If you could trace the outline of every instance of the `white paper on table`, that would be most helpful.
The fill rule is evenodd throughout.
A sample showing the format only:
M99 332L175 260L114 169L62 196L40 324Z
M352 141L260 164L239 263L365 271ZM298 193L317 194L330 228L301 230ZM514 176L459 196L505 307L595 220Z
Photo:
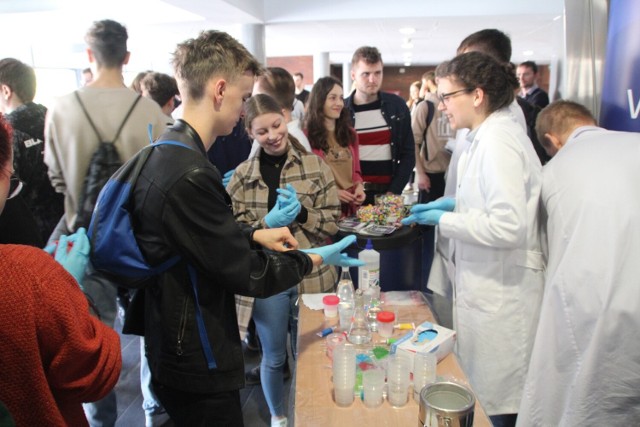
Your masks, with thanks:
M302 300L305 305L309 308L313 310L320 310L324 309L323 297L327 295L335 295L335 293L316 293L312 294L302 294Z

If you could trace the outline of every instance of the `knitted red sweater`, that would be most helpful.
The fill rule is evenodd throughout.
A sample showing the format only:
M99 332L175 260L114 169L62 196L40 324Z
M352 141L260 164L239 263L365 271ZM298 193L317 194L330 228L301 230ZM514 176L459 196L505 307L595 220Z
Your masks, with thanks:
M42 250L28 246L0 245L0 401L3 401L19 426L88 426L81 403L101 399L114 387L119 377L122 363L119 338L116 332L89 314L87 301L72 276Z

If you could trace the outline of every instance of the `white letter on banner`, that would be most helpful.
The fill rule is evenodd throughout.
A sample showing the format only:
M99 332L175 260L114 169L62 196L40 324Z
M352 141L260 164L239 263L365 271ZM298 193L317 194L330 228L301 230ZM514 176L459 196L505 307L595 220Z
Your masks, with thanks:
M634 106L633 93L632 89L628 89L627 91L628 97L630 116L633 119L637 119L640 113L640 99L634 111Z

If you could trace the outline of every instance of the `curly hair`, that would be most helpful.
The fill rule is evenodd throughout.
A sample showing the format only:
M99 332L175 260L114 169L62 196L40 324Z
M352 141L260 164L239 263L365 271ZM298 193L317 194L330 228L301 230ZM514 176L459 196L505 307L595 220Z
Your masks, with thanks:
M315 83L309 96L306 117L306 128L308 132L308 136L311 147L315 149L320 149L326 152L329 150L328 139L328 132L325 126L324 106L328 95L335 86L343 87L340 81L330 76L321 78ZM354 144L356 137L352 129L351 120L351 116L346 108L343 107L339 117L336 121L335 130L335 134L338 144L344 147Z
M449 61L444 62L437 67L436 72L437 78L450 78L457 81L465 87L470 89L481 88L488 99L487 110L489 114L511 104L514 99L514 90L519 87L519 83L510 64L500 64L491 55L474 51L459 55Z

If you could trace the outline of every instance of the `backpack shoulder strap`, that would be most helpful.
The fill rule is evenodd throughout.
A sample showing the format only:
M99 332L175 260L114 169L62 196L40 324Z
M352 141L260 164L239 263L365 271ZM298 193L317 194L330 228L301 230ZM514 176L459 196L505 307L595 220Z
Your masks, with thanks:
M99 142L104 142L104 140L101 136L96 127L80 97L78 91L74 92L76 98L91 126L94 132L98 138ZM130 108L122 122L115 136L111 142L114 143L117 139L131 114L141 97L139 93L136 99Z
M160 140L153 143L151 144L155 146L160 145L169 145L180 146L184 148L193 149L186 144L178 141L172 140Z
M164 141L159 141L154 143L140 151L135 158L135 163L133 166L132 172L130 176L129 181L134 188L136 182L147 160L151 154L151 150L156 146L161 145L173 145L191 149L188 145L177 141L166 140Z
M135 100L124 118L117 132L112 141L112 143L115 143L129 118L132 112L142 96L139 93L137 97Z
M99 141L99 142L103 141L103 139L99 133L87 110L80 97L78 91L74 92L76 98L88 121Z

